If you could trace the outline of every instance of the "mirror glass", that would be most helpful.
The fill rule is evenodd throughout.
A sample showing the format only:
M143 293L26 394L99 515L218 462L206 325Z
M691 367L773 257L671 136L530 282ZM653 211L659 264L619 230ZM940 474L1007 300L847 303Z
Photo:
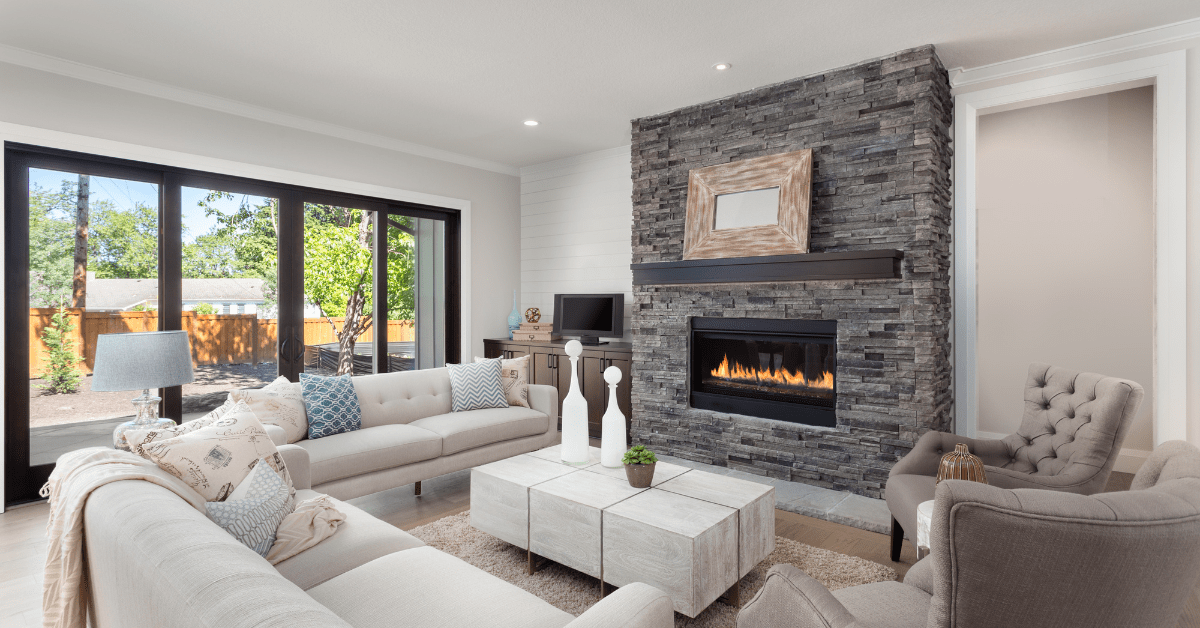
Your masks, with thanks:
M738 228L765 225L773 225L778 223L779 200L780 187L769 188L717 195L714 222L714 230Z

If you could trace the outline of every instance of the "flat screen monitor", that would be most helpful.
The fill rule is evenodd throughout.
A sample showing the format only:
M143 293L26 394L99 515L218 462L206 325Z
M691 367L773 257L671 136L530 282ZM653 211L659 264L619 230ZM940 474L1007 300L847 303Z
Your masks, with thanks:
M582 343L591 345L599 344L599 337L621 337L623 333L623 307L624 295L619 293L613 294L555 294L554 332L562 335L579 336Z

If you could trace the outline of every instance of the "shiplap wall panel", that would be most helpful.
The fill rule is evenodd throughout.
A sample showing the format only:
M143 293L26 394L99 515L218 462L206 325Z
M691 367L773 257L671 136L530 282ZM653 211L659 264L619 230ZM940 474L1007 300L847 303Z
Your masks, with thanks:
M631 261L632 187L629 146L521 168L521 309L538 306L545 319L553 316L553 296L557 293L625 293L625 331L628 338L632 283Z

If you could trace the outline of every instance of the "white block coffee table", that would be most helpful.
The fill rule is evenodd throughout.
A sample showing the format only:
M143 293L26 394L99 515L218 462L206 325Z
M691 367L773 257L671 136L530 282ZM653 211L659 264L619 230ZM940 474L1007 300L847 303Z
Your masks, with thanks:
M739 580L774 549L774 487L659 462L650 489L636 489L628 485L623 468L609 469L598 464L599 449L592 448L590 461L579 466L561 463L556 446L472 469L471 502L471 525L528 551L531 572L538 555L600 579L602 594L606 583L621 587L632 582L646 582L670 594L675 610L693 618L727 591L732 604L739 604Z

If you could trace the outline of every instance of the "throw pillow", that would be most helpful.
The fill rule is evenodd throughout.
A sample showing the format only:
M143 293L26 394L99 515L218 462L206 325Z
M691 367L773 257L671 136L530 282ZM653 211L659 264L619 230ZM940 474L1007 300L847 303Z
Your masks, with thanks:
M230 400L245 402L264 425L276 425L284 430L289 444L302 440L307 434L308 426L301 385L290 381L283 375L261 389L230 391Z
M143 457L147 457L142 447L152 442L173 438L211 425L225 416L238 405L233 400L227 397L223 405L211 411L199 418L171 427L152 430L138 431L136 439L131 438L135 433L131 431L126 432L126 438L132 452ZM240 412L250 412L248 407L236 409Z
M505 408L509 406L501 381L501 359L488 359L481 362L461 364L447 364L452 390L452 412L458 412L490 408Z
M510 406L530 407L528 397L528 369L531 359L529 355L518 358L501 360L501 382L508 402ZM475 363L484 362L486 358L475 357Z
M126 432L131 443L138 443L141 454L169 473L181 479L209 501L224 501L245 478L260 459L265 460L291 490L292 483L283 460L262 425L244 403L239 403L212 424L171 438L160 439L147 433L151 431Z
M355 431L361 428L361 410L351 376L347 375L332 377L317 376L301 372L300 380L302 395L308 418L308 438L315 439L346 432Z
M208 517L255 552L265 557L275 542L280 522L294 510L294 500L288 487L280 476L273 471L265 460L259 460L226 501L206 503Z

